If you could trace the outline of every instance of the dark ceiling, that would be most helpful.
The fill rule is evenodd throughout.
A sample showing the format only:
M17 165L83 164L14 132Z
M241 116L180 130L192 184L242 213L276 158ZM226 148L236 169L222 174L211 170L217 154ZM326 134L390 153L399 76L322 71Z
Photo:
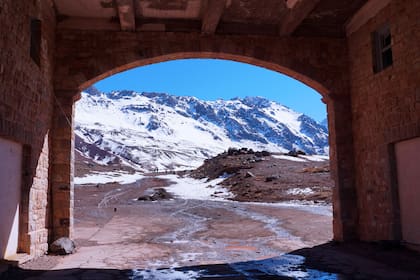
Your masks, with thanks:
M189 32L200 32L208 34L257 34L275 36L294 36L345 37L345 25L358 10L365 4L368 0L71 0L54 0L59 19L58 28L67 29L92 29L136 31Z

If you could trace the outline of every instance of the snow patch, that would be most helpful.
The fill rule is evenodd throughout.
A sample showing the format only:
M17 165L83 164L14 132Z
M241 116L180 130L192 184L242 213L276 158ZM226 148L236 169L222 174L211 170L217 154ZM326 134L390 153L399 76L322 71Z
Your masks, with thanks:
M172 193L176 196L183 199L210 200L225 200L233 197L233 194L224 187L219 185L225 178L219 178L209 181L206 179L200 179L200 180L189 177L180 177L176 175L162 175L157 178L167 179L173 182L170 186L164 187L168 192Z
M325 161L329 161L329 156L323 155L301 155L300 157L304 158L310 161L321 162Z
M143 178L143 175L138 173L130 174L123 172L94 172L82 177L74 177L74 184L82 185L83 184L103 184L110 183L114 182L122 184L128 184L133 183Z
M288 194L293 195L306 195L313 194L314 192L311 188L307 187L305 188L295 188L289 189L285 192Z
M307 202L303 203L300 201L278 202L274 203L266 202L239 202L228 199L235 196L224 187L219 185L225 178L219 178L209 181L205 179L200 180L189 177L180 177L176 175L162 175L158 178L167 179L173 182L170 186L164 187L167 191L182 199L209 200L222 201L237 204L248 204L284 208L294 208L303 211L326 216L332 216L332 209L331 205L322 205L311 202ZM309 193L310 187L302 189L307 193Z
M272 157L279 159L283 159L291 161L300 162L307 162L307 160L303 158L299 157L290 156L286 155L272 155Z

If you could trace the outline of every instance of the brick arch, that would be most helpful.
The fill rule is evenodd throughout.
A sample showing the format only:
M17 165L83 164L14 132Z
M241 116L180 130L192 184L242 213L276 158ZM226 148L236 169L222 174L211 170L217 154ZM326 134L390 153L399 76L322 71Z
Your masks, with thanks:
M194 33L138 33L87 31L72 31L68 30L57 33L56 61L54 81L55 91L81 90L94 82L116 73L139 66L170 60L188 58L217 58L237 61L259 66L282 73L298 80L317 90L323 97L327 97L328 93L347 94L339 88L348 81L347 72L347 49L345 40L339 39L334 40L319 38L278 38L259 36L205 36Z
M206 36L196 33L144 33L61 30L56 37L56 62L54 80L55 95L57 102L55 109L52 136L53 157L51 166L52 198L65 202L52 209L53 228L52 232L53 238L72 235L73 183L73 152L74 135L72 129L65 120L73 118L73 105L81 90L98 81L116 73L139 66L171 60L187 58L216 58L237 61L259 66L282 73L298 80L318 91L327 105L328 119L329 120L331 173L336 185L333 191L333 227L335 240L345 240L358 239L358 222L357 199L354 181L354 168L351 102L350 95L346 41L341 39L305 38L278 38L259 36Z
M175 60L190 59L199 59L201 58L226 60L244 63L251 65L260 67L280 73L299 81L315 90L324 98L328 97L329 90L320 83L302 74L277 64L250 57L247 57L222 53L200 52L195 52L193 53L190 52L186 53L176 53L168 55L164 55L152 58L135 61L115 68L99 75L81 84L78 88L81 91L99 81L116 74L135 68L153 64Z

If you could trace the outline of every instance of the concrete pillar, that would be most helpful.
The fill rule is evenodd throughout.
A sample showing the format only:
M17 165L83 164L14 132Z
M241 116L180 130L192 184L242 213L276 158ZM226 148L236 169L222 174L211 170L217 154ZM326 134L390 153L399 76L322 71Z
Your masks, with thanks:
M74 136L73 129L74 107L75 96L79 95L79 91L56 91L55 93L53 123L52 126L51 144L52 148L51 159L52 164L51 171L51 191L50 195L51 207L51 223L50 242L61 237L67 237L72 238L73 232L74 191L73 179L74 173Z
M351 101L349 95L331 95L331 97L327 102L328 117L329 121L330 143L331 174L335 182L333 193L333 226L334 240L339 241L343 241L358 240L358 234L357 230L358 222L358 207L355 182L354 156L352 130L352 120Z

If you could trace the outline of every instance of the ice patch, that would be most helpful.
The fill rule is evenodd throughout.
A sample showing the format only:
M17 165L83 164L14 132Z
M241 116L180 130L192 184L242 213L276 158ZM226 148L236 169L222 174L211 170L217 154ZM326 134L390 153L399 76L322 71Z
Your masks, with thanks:
M292 208L308 212L315 214L326 216L332 216L332 206L330 205L323 205L315 204L312 202L306 202L305 204L300 201L289 201L287 202L277 202L273 203L261 202L237 202L240 203L254 205L268 206L272 207L287 208Z
M140 179L144 177L143 175L138 173L130 174L122 172L93 172L83 177L75 177L74 180L74 184L102 184L114 182L122 184L128 184L133 183Z
M180 255L182 263L183 262L196 260L198 257L204 255L201 253L181 253Z
M247 211L247 209L242 207L237 207L234 212L246 218L250 218L256 221L262 221L265 223L264 228L265 228L273 232L278 237L287 238L291 240L300 240L300 238L293 235L288 231L281 226L281 221L278 219L255 212Z
M206 179L200 179L200 180L189 177L180 177L176 175L162 175L157 178L168 179L174 183L164 188L171 193L180 198L185 199L210 200L225 200L228 198L232 198L233 194L223 187L217 184L222 182L225 178L220 178L209 181Z
M303 280L316 279L331 280L340 279L339 275L333 273L325 272L307 268L304 265L305 257L297 255L286 254L281 256L264 260L230 264L231 267L235 270L246 276L250 276L251 277L255 275L255 271L257 270L269 275L288 277L295 279Z
M300 202L296 202L290 201L291 202L286 202L274 203L275 206L293 208L315 214L326 216L332 216L332 207L331 205L325 206L327 205L323 205L307 204L305 205Z
M176 271L175 269L171 268L169 269L162 269L156 270L158 269L148 270L133 270L133 274L130 280L187 280L198 279L199 276L200 278L200 272L192 271Z
M281 279L288 277L300 280L333 280L344 279L341 275L333 273L310 269L305 264L305 258L299 255L286 254L272 258L256 261L250 261L227 264L231 267L225 271L215 271L204 269L195 270L190 267L188 271L181 268L158 269L146 270L133 270L133 275L129 278L132 280L170 280L199 279L203 278L208 279L261 279L265 277L281 277Z

